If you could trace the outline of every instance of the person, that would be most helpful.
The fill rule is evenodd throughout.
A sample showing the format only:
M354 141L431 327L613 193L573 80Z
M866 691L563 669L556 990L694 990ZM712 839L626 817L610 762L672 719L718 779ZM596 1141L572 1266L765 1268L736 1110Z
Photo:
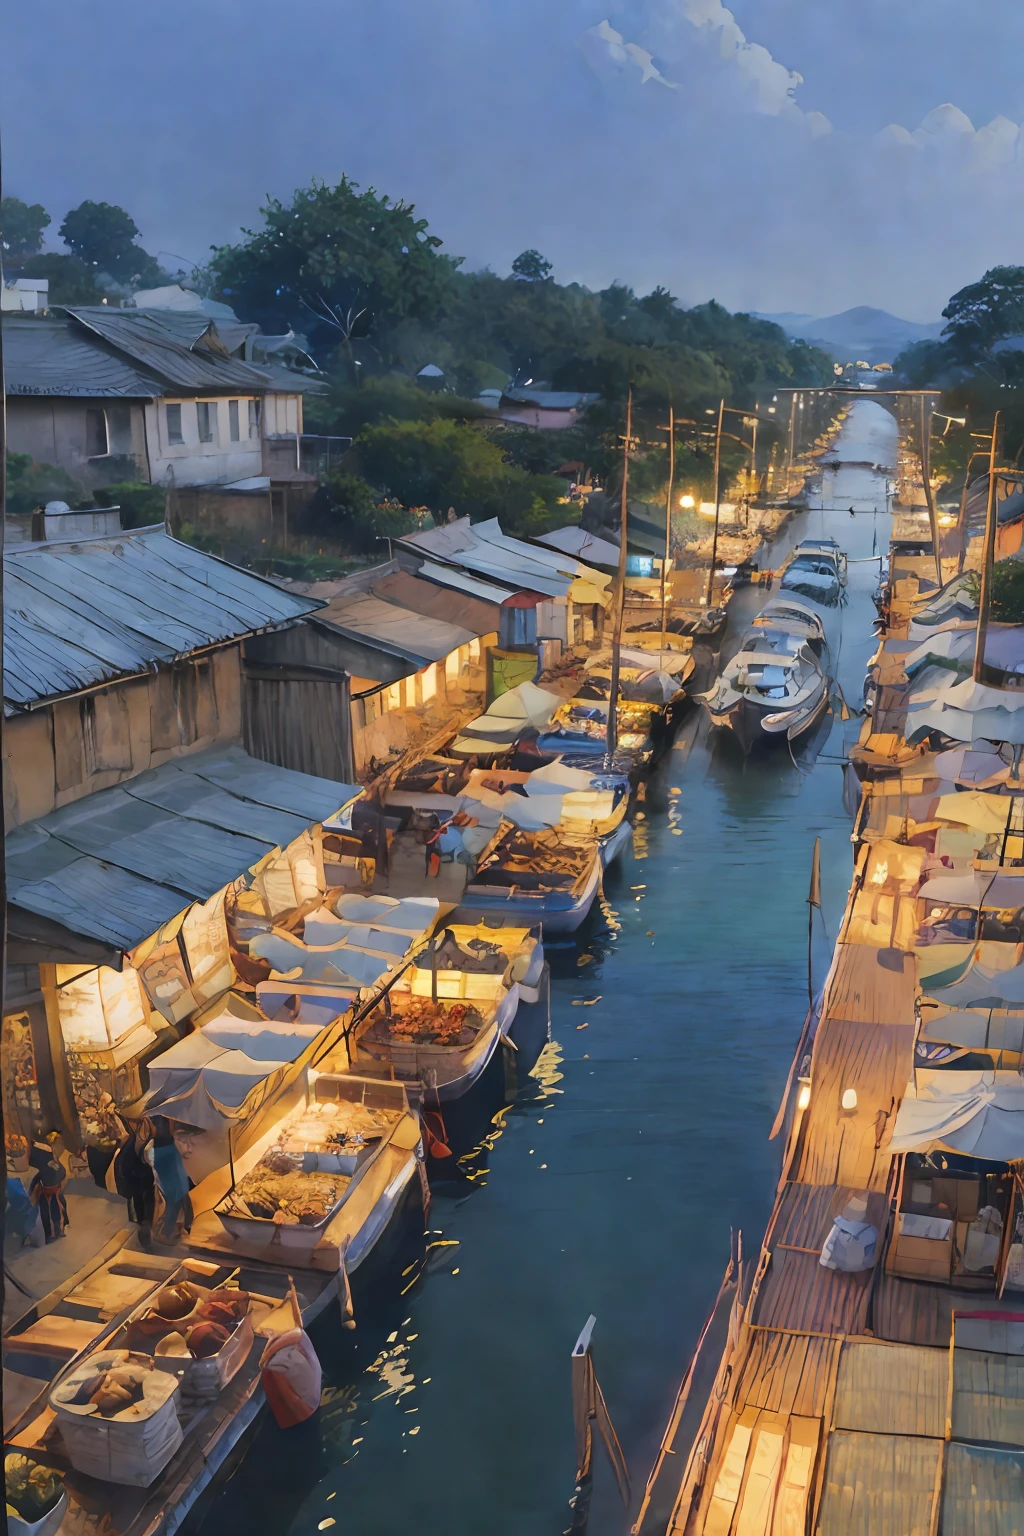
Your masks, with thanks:
M43 1247L45 1240L45 1235L38 1206L33 1202L19 1177L9 1175L6 1180L7 1209L6 1214L6 1230L8 1235L17 1240L19 1246Z
M173 1243L192 1227L193 1213L189 1196L190 1182L169 1121L164 1116L154 1116L152 1123L152 1138L146 1150L146 1156L152 1167L162 1208L154 1216L154 1234L160 1242Z
M116 1191L127 1203L129 1220L138 1225L140 1241L144 1248L150 1245L155 1204L155 1183L153 1170L143 1154L148 1136L148 1123L143 1121L128 1133L114 1159L114 1178Z
M64 1236L69 1222L68 1208L63 1191L66 1174L63 1164L51 1155L49 1159L37 1169L29 1188L29 1196L37 1206L46 1243L50 1243Z

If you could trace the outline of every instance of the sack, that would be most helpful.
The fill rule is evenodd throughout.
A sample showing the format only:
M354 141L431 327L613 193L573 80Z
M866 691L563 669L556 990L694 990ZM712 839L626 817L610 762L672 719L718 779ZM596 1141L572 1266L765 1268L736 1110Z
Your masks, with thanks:
M320 1404L322 1372L314 1347L305 1332L297 1327L269 1341L261 1360L263 1389L279 1427L286 1428L304 1422L316 1412Z

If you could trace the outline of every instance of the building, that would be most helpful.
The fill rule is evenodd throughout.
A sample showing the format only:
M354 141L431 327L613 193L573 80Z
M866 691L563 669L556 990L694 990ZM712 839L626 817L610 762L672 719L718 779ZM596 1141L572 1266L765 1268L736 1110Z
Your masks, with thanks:
M137 1094L147 1059L168 1044L167 1031L225 986L224 891L262 882L301 901L308 875L309 830L356 800L359 786L295 768L306 744L290 740L287 719L255 741L277 701L263 697L264 679L245 675L243 643L302 623L320 604L171 539L161 528L103 537L21 544L5 553L4 800L7 817L8 967L2 1042L7 1131L28 1138L56 1125L74 1148L101 1134L103 1093L125 1103ZM348 740L348 684L315 677L288 689L295 715L323 720L328 738Z
M73 308L48 318L9 317L4 323L9 449L60 467L90 489L130 478L183 487L230 484L262 477L273 481L313 483L300 468L303 394L318 384L273 362L262 368L233 356L214 319L202 311L114 309L102 305ZM227 340L244 349L245 340L229 334Z
M0 311L7 312L40 313L48 309L48 279L15 278L4 282L0 288Z
M521 425L543 430L565 430L573 426L588 407L599 399L598 394L573 391L559 391L520 388L506 390L501 394L497 409L502 419L512 425Z

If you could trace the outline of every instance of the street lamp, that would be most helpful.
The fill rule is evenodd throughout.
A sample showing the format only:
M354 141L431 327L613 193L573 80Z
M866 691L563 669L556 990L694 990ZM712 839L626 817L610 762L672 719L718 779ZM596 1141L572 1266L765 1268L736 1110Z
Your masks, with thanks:
M694 508L696 504L695 499L691 494L684 494L680 496L680 505L683 509L690 510Z

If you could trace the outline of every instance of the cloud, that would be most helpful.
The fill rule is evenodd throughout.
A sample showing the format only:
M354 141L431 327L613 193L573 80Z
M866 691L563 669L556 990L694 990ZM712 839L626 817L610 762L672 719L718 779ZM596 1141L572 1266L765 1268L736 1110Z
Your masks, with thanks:
M732 12L718 0L682 0L681 11L684 18L699 32L713 34L720 58L736 69L748 89L754 110L763 114L802 120L815 136L829 133L832 124L820 112L804 113L796 101L794 93L803 82L803 76L775 60L766 47L748 40Z
M630 63L642 71L641 85L653 81L675 91L678 87L677 83L667 79L655 65L652 54L635 43L626 43L623 36L605 19L596 26L585 30L578 43L588 62L599 76L606 78L610 72L621 72Z

